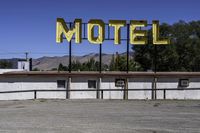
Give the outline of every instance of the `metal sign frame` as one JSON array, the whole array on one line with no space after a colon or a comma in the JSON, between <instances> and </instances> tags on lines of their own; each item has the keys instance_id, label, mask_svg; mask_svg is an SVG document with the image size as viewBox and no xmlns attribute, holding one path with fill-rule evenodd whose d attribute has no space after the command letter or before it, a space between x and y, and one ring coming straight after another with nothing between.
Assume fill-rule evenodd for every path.
<instances>
[{"instance_id":1,"label":"metal sign frame","mask_svg":"<svg viewBox=\"0 0 200 133\"><path fill-rule=\"evenodd\" d=\"M127 32L126 34L126 38L121 38L121 41L126 41L126 46L127 44L126 51L126 56L127 60L126 65L126 73L130 72L129 71L129 44L130 46L129 42L130 38L129 31L130 27L129 29L130 24L128 22L126 25ZM69 69L69 73L71 73L72 65L71 67L72 57L72 40L76 40L75 39L73 36L72 38L69 42ZM99 44L99 73L102 73L102 44ZM104 23L106 24L104 25L108 27L104 29L106 29L108 34L107 35L104 40L107 41L114 41L114 38L111 38L110 35L110 27L108 23ZM154 63L154 71L156 74L157 64L156 66L157 62L157 45L154 45L155 48L154 49L155 52L153 61ZM83 27L83 33L82 40L88 40L87 36L86 35L86 25L89 23L81 23ZM69 29L70 27L71 29L74 24L74 22L65 22L66 25L69 25ZM147 24L147 26L152 26L152 24ZM149 43L149 37L147 34L148 41ZM66 39L64 36L63 39Z\"/></svg>"}]
</instances>

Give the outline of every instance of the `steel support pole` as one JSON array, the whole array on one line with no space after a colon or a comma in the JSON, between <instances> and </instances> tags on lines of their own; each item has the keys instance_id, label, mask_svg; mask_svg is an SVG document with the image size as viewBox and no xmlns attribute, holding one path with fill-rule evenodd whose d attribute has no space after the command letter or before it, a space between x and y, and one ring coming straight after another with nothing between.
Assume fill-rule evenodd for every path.
<instances>
[{"instance_id":1,"label":"steel support pole","mask_svg":"<svg viewBox=\"0 0 200 133\"><path fill-rule=\"evenodd\" d=\"M70 99L70 95L71 85L71 77L68 77L68 79L66 91L66 99Z\"/></svg>"},{"instance_id":2,"label":"steel support pole","mask_svg":"<svg viewBox=\"0 0 200 133\"><path fill-rule=\"evenodd\" d=\"M125 81L124 92L124 100L128 100L128 82L129 82L127 77Z\"/></svg>"},{"instance_id":3,"label":"steel support pole","mask_svg":"<svg viewBox=\"0 0 200 133\"><path fill-rule=\"evenodd\" d=\"M69 79L68 77L66 88L66 99L70 98L69 97L69 93L68 95L69 90L68 92L69 88Z\"/></svg>"},{"instance_id":4,"label":"steel support pole","mask_svg":"<svg viewBox=\"0 0 200 133\"><path fill-rule=\"evenodd\" d=\"M101 90L101 99L103 99L103 90Z\"/></svg>"},{"instance_id":5,"label":"steel support pole","mask_svg":"<svg viewBox=\"0 0 200 133\"><path fill-rule=\"evenodd\" d=\"M103 72L102 71L102 44L99 44L99 73ZM97 89L100 89L101 87L101 78L100 76L98 83L98 88ZM97 90L97 99L99 99L99 91Z\"/></svg>"},{"instance_id":6,"label":"steel support pole","mask_svg":"<svg viewBox=\"0 0 200 133\"><path fill-rule=\"evenodd\" d=\"M102 44L99 44L99 73L103 72L102 71Z\"/></svg>"},{"instance_id":7,"label":"steel support pole","mask_svg":"<svg viewBox=\"0 0 200 133\"><path fill-rule=\"evenodd\" d=\"M99 91L101 88L101 80L102 80L100 76L98 80L98 85L96 94L96 98L99 99L100 99L100 91Z\"/></svg>"},{"instance_id":8,"label":"steel support pole","mask_svg":"<svg viewBox=\"0 0 200 133\"><path fill-rule=\"evenodd\" d=\"M155 75L156 75L157 69L157 45L154 45L154 75ZM153 90L154 88L153 93L154 91L153 96L154 98L152 99L157 99L157 94L156 90L157 86L157 80L156 76L155 76L154 77L154 86Z\"/></svg>"},{"instance_id":9,"label":"steel support pole","mask_svg":"<svg viewBox=\"0 0 200 133\"><path fill-rule=\"evenodd\" d=\"M69 66L68 70L69 68L69 73L71 73L71 58L72 46L71 47L72 43L70 39L69 46ZM72 23L70 21L70 29L72 27Z\"/></svg>"},{"instance_id":10,"label":"steel support pole","mask_svg":"<svg viewBox=\"0 0 200 133\"><path fill-rule=\"evenodd\" d=\"M166 99L166 90L164 89L163 95L163 99Z\"/></svg>"},{"instance_id":11,"label":"steel support pole","mask_svg":"<svg viewBox=\"0 0 200 133\"><path fill-rule=\"evenodd\" d=\"M128 74L129 70L129 24L127 24L127 69L126 71Z\"/></svg>"},{"instance_id":12,"label":"steel support pole","mask_svg":"<svg viewBox=\"0 0 200 133\"><path fill-rule=\"evenodd\" d=\"M157 45L154 45L154 73L158 72L157 71Z\"/></svg>"},{"instance_id":13,"label":"steel support pole","mask_svg":"<svg viewBox=\"0 0 200 133\"><path fill-rule=\"evenodd\" d=\"M34 90L34 99L37 99L37 92L38 91Z\"/></svg>"}]
</instances>

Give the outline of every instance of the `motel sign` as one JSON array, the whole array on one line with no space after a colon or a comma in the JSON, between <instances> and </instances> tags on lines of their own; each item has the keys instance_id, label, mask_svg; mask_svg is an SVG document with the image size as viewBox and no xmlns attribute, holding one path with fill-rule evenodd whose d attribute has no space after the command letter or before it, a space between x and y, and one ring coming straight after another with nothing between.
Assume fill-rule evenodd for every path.
<instances>
[{"instance_id":1,"label":"motel sign","mask_svg":"<svg viewBox=\"0 0 200 133\"><path fill-rule=\"evenodd\" d=\"M121 42L121 28L126 27L128 26L127 31L128 29L129 37L129 44L140 45L144 45L148 43L147 32L147 30L145 30L141 29L148 26L146 25L148 25L146 20L131 20L129 24L127 24L126 20L109 20L109 22L108 26L114 28L114 44L120 44ZM75 43L81 43L82 39L82 20L80 19L75 19L73 26L68 27L66 24L65 20L61 18L57 18L56 27L56 42L58 43L62 43L63 41L64 36L69 43L72 39L75 34ZM99 19L92 19L88 21L87 26L87 37L88 41L92 44L102 44L105 39L105 22ZM163 45L170 44L170 40L167 38L161 38L159 34L159 21L157 20L153 20L152 23L152 34L153 42L151 42L155 45ZM95 36L94 28L97 27L98 29L98 35Z\"/></svg>"}]
</instances>

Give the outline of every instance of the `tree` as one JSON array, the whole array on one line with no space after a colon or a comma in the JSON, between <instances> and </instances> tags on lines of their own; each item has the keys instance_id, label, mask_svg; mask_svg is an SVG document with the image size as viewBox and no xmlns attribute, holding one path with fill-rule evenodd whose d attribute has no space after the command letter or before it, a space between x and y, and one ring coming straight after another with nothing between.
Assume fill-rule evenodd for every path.
<instances>
[{"instance_id":1,"label":"tree","mask_svg":"<svg viewBox=\"0 0 200 133\"><path fill-rule=\"evenodd\" d=\"M39 69L37 68L35 68L31 71L39 71Z\"/></svg>"},{"instance_id":2,"label":"tree","mask_svg":"<svg viewBox=\"0 0 200 133\"><path fill-rule=\"evenodd\" d=\"M126 71L127 69L127 57L123 55L121 55L121 56L117 54L115 59L114 54L113 56L109 67L110 69L110 71ZM141 70L141 68L140 64L136 62L132 59L130 59L129 62L129 71L137 71Z\"/></svg>"},{"instance_id":3,"label":"tree","mask_svg":"<svg viewBox=\"0 0 200 133\"><path fill-rule=\"evenodd\" d=\"M58 71L67 71L68 69L65 65L64 67L62 63L60 63L58 67Z\"/></svg>"},{"instance_id":4,"label":"tree","mask_svg":"<svg viewBox=\"0 0 200 133\"><path fill-rule=\"evenodd\" d=\"M115 58L113 53L112 57L109 67L110 72L111 71L115 71Z\"/></svg>"},{"instance_id":5,"label":"tree","mask_svg":"<svg viewBox=\"0 0 200 133\"><path fill-rule=\"evenodd\" d=\"M157 71L199 71L200 69L200 21L194 21L187 23L183 21L179 21L179 22L172 25L165 24L161 24L160 27L160 35L162 36L166 36L171 38L171 44L169 45L158 45L156 46L150 43L146 45L140 46L135 46L132 48L134 51L134 57L136 62L138 62L145 71L151 69L149 70L154 70L154 66L155 62L154 58L155 56L157 57L156 61ZM151 33L151 29L148 31L150 36L152 36ZM152 38L148 38L149 42L152 42ZM156 54L155 51L155 46L156 48Z\"/></svg>"},{"instance_id":6,"label":"tree","mask_svg":"<svg viewBox=\"0 0 200 133\"><path fill-rule=\"evenodd\" d=\"M80 62L76 60L77 61L72 61L71 67L72 69L72 71L77 71L81 70L81 63Z\"/></svg>"},{"instance_id":7,"label":"tree","mask_svg":"<svg viewBox=\"0 0 200 133\"><path fill-rule=\"evenodd\" d=\"M13 66L11 62L5 60L1 60L3 61L0 61L0 68L7 69L13 68L11 67Z\"/></svg>"}]
</instances>

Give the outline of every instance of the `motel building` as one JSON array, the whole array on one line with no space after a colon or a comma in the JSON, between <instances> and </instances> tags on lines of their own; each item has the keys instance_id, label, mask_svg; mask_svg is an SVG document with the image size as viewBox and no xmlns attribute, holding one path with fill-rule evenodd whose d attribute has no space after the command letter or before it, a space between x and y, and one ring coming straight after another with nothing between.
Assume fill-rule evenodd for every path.
<instances>
[{"instance_id":1,"label":"motel building","mask_svg":"<svg viewBox=\"0 0 200 133\"><path fill-rule=\"evenodd\" d=\"M91 72L78 72L80 71L72 72L50 71L31 71L32 67L30 62L22 60L18 62L18 69L0 69L0 100L10 100L33 99L110 99L155 99L200 99L200 72L113 72L109 71ZM127 32L127 38L122 40L127 41L127 60L129 56L129 44L139 44L144 45L148 43L146 36L147 31L141 30L141 27L146 27L150 25L152 26L152 30L153 44L158 45L166 45L170 44L170 40L168 38L160 39L159 34L159 21L152 21L152 24L148 24L147 21L131 21L130 24L126 24L126 21L116 20L110 20L106 26L102 20L91 20L86 24L88 25L87 38L86 36L85 23L82 23L81 19L76 19L74 25L71 21L68 26L64 19L58 17L56 24L56 43L62 43L65 38L69 43L69 63L71 60L71 50L72 40L75 40L75 43L81 43L81 40L87 39L91 44L102 44L104 40L113 40L110 36L110 30L106 31L110 26L115 28L114 36L114 44L120 44L120 27L126 26ZM98 26L98 37L94 35L94 26ZM102 45L99 45L100 61L101 62ZM105 31L109 35L105 39ZM75 33L75 38L72 37ZM74 27L71 27L72 23ZM83 26L83 32L81 31Z\"/></svg>"},{"instance_id":2,"label":"motel building","mask_svg":"<svg viewBox=\"0 0 200 133\"><path fill-rule=\"evenodd\" d=\"M0 100L12 100L35 99L149 99L200 99L200 72L156 72L158 73L150 72L100 72L73 72L45 71L30 71L30 66L25 63L27 62L18 62L18 69L0 69ZM21 69L20 66L24 66Z\"/></svg>"}]
</instances>

